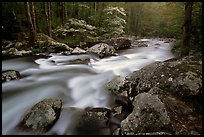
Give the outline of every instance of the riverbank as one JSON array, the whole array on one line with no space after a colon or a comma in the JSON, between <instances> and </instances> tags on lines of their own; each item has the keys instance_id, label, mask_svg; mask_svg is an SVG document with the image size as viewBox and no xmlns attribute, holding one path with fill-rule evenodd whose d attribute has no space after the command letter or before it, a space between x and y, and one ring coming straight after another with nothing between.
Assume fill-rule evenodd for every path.
<instances>
[{"instance_id":1,"label":"riverbank","mask_svg":"<svg viewBox=\"0 0 204 137\"><path fill-rule=\"evenodd\" d=\"M26 119L30 122L24 122L26 127L35 132L31 134L105 134L124 135L128 134L137 135L158 135L163 134L170 135L183 135L202 134L202 104L201 100L202 94L202 59L195 54L189 56L178 58L174 58L170 53L169 42L166 38L163 42L161 39L142 39L139 41L131 41L131 46L125 46L121 45L122 49L117 50L110 48L105 44L100 44L91 49L93 54L88 55L80 50L81 54L54 54L48 57L46 56L35 59L25 59L14 60L10 62L3 62L3 70L11 69L18 70L22 77L11 78L6 82L2 84L3 122L3 126L4 134L27 134L21 126L16 129L17 131L9 132L8 128L17 125L20 120L32 106L38 103L42 105L41 101L47 98L61 99L62 103L60 117L56 122L54 115L53 102L47 107L52 106L47 112L43 114L35 109L32 109ZM38 116L49 119L49 127L35 125L40 117L34 117L33 113L38 113ZM46 133L38 133L41 127L46 130ZM113 40L108 40L113 43L117 43L118 39ZM11 104L15 104L16 108L14 112ZM95 127L92 131L92 127L86 125L91 125ZM98 52L95 47L100 47ZM73 121L68 123L65 121ZM50 130L50 122L52 127ZM118 40L120 44L121 39Z\"/></svg>"}]
</instances>

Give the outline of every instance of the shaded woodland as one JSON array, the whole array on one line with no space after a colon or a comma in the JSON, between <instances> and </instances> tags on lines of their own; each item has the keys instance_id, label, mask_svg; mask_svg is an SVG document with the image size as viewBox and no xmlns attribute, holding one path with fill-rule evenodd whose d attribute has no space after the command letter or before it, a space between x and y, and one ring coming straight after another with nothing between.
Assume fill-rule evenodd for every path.
<instances>
[{"instance_id":1,"label":"shaded woodland","mask_svg":"<svg viewBox=\"0 0 204 137\"><path fill-rule=\"evenodd\" d=\"M2 39L21 41L28 37L29 37L29 45L27 48L36 46L35 39L37 33L43 33L61 42L65 42L69 45L78 44L81 42L91 42L119 36L130 36L128 35L143 37L163 37L178 39L176 49L180 48L184 50L183 54L188 54L188 50L193 49L197 51L201 51L202 29L202 2L123 2L2 2ZM69 32L66 37L54 35L61 26L65 27L67 22L73 22L68 25L69 29L67 29ZM75 28L70 25L75 25ZM82 30L84 26L86 29Z\"/></svg>"}]
</instances>

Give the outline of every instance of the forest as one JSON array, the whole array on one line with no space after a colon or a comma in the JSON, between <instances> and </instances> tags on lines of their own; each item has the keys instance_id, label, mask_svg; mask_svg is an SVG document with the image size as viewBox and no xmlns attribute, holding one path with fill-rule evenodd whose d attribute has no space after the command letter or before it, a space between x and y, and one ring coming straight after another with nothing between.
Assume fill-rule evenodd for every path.
<instances>
[{"instance_id":1,"label":"forest","mask_svg":"<svg viewBox=\"0 0 204 137\"><path fill-rule=\"evenodd\" d=\"M51 135L81 135L85 134L92 135L202 135L202 2L2 2L2 102L2 135L9 135L34 135L38 134Z\"/></svg>"},{"instance_id":2,"label":"forest","mask_svg":"<svg viewBox=\"0 0 204 137\"><path fill-rule=\"evenodd\" d=\"M37 2L33 3L15 2L2 2L2 38L12 40L21 41L27 37L32 38L31 47L35 41L36 33L43 33L62 42L66 42L71 45L89 41L92 42L113 37L133 35L143 37L162 37L175 38L179 41L182 40L183 32L183 28L187 26L184 24L185 6L186 6L185 2L119 2ZM187 47L201 51L201 46L200 46L202 38L201 34L202 30L202 6L201 2L194 2L191 8L191 12L185 14L191 14L189 18L191 22L190 26L191 28L190 35L190 43ZM67 22L75 23L76 26L70 27L68 36L65 40L62 35L66 35L65 32L60 36L56 36L59 31L58 30L60 26L66 27ZM81 29L86 26L85 30L80 30L77 33L76 29ZM181 42L178 44L182 45Z\"/></svg>"}]
</instances>

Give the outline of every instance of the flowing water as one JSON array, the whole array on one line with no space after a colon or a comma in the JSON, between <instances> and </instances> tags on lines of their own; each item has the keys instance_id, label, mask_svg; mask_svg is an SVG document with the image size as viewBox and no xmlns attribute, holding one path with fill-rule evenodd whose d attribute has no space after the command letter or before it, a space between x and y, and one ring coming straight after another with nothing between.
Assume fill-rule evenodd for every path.
<instances>
[{"instance_id":1,"label":"flowing water","mask_svg":"<svg viewBox=\"0 0 204 137\"><path fill-rule=\"evenodd\" d=\"M56 54L52 54L48 57L24 57L2 61L2 71L9 70L18 70L23 78L19 80L15 80L8 82L2 83L2 134L10 134L14 128L25 114L27 110L40 101L46 98L60 98L62 101L62 112L59 119L51 130L57 134L71 134L70 130L74 120L75 113L71 111L67 111L69 107L74 107L83 109L87 107L103 107L110 108L111 106L110 102L111 96L108 91L105 90L104 85L118 75L125 76L142 68L147 65L157 61L164 61L173 58L173 56L170 51L171 47L169 43L155 39L140 39L149 46L140 48L133 46L129 49L120 51L118 56L107 57L102 59L100 59L96 56L88 54L78 55L71 55L67 56ZM91 59L87 64L75 64L71 62L77 59ZM24 134L21 132L16 132L12 134Z\"/></svg>"}]
</instances>

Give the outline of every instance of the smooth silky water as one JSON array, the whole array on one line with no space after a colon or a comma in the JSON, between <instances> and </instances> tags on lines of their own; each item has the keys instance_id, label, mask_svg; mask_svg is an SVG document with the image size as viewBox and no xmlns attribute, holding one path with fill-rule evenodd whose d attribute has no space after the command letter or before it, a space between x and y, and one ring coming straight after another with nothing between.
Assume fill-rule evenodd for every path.
<instances>
[{"instance_id":1,"label":"smooth silky water","mask_svg":"<svg viewBox=\"0 0 204 137\"><path fill-rule=\"evenodd\" d=\"M54 133L59 135L68 134L72 134L71 129L74 124L76 115L74 111L70 111L69 107L74 107L82 109L89 107L101 107L110 108L112 104L110 104L111 96L108 91L105 90L104 85L118 75L125 76L144 67L145 66L157 61L164 61L173 58L173 56L170 51L171 47L169 43L155 39L143 39L139 40L142 41L148 45L148 47L134 48L134 44L130 49L120 51L118 56L113 56L100 59L96 56L87 54L79 55L71 55L67 56L56 54L51 54L47 57L25 57L7 60L2 61L2 71L9 70L16 70L20 72L23 79L2 83L2 134L27 134L22 131L14 132L13 130L25 114L33 105L46 98L58 98L62 100L62 111L60 117L48 134ZM87 64L74 64L70 62L77 59L91 59Z\"/></svg>"}]
</instances>

